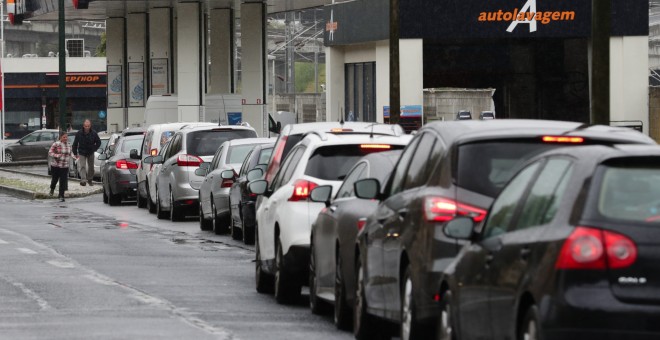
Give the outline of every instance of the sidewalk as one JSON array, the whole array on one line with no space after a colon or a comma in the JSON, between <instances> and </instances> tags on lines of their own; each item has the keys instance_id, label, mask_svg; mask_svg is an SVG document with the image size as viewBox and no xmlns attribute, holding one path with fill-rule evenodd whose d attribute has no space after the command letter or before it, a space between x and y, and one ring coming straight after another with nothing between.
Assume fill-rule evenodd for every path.
<instances>
[{"instance_id":1,"label":"sidewalk","mask_svg":"<svg viewBox=\"0 0 660 340\"><path fill-rule=\"evenodd\" d=\"M50 189L51 177L43 175L30 174L19 171L4 168L0 170L0 191L18 197L28 199L44 199L57 198L58 186L55 190L55 195L51 197L49 194ZM65 194L65 198L90 196L102 192L102 185L97 183L93 186L81 186L78 179L69 178L68 183L68 190Z\"/></svg>"}]
</instances>

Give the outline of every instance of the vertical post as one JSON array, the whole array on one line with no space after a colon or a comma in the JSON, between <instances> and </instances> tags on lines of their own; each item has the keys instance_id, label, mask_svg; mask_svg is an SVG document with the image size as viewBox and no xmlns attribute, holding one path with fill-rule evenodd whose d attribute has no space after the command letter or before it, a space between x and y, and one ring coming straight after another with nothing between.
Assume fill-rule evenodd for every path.
<instances>
[{"instance_id":1,"label":"vertical post","mask_svg":"<svg viewBox=\"0 0 660 340\"><path fill-rule=\"evenodd\" d=\"M389 37L390 48L390 124L398 124L400 116L400 71L399 48L399 0L390 0L390 39Z\"/></svg>"},{"instance_id":2,"label":"vertical post","mask_svg":"<svg viewBox=\"0 0 660 340\"><path fill-rule=\"evenodd\" d=\"M1 119L0 120L0 163L5 161L5 118L5 79L4 75L5 71L3 67L4 65L4 45L5 47L4 38L4 1L0 0L0 72L2 92L1 95L2 99L0 110Z\"/></svg>"},{"instance_id":3,"label":"vertical post","mask_svg":"<svg viewBox=\"0 0 660 340\"><path fill-rule=\"evenodd\" d=\"M599 124L610 125L610 44L611 22L611 0L592 0L592 46L591 91L591 107L590 119L592 124Z\"/></svg>"},{"instance_id":4,"label":"vertical post","mask_svg":"<svg viewBox=\"0 0 660 340\"><path fill-rule=\"evenodd\" d=\"M59 101L60 123L59 124L60 130L66 130L66 63L65 28L65 13L64 0L58 0L58 24L59 46L59 89L58 93Z\"/></svg>"}]
</instances>

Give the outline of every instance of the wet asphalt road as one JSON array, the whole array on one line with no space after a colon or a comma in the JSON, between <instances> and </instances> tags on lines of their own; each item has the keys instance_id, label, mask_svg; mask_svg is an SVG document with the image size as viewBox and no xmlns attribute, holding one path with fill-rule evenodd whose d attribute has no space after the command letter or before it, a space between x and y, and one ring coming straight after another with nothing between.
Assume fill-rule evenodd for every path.
<instances>
[{"instance_id":1,"label":"wet asphalt road","mask_svg":"<svg viewBox=\"0 0 660 340\"><path fill-rule=\"evenodd\" d=\"M49 201L26 201L0 194L0 339L308 339L352 339L352 334L334 329L331 316L318 316L310 314L307 294L294 306L279 306L270 295L257 294L254 287L254 248L232 240L229 236L218 236L200 230L197 220L174 223L161 220L130 203L116 208L103 204L100 195L68 200L64 203Z\"/></svg>"}]
</instances>

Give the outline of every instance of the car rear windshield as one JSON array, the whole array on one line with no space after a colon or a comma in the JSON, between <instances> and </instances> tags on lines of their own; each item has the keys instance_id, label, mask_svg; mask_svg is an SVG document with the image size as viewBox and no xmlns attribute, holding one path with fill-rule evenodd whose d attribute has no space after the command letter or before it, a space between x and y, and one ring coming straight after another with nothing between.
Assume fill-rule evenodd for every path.
<instances>
[{"instance_id":1,"label":"car rear windshield","mask_svg":"<svg viewBox=\"0 0 660 340\"><path fill-rule=\"evenodd\" d=\"M122 142L121 152L124 153L129 153L133 149L137 149L138 151L141 147L142 143L142 139L127 139Z\"/></svg>"},{"instance_id":2,"label":"car rear windshield","mask_svg":"<svg viewBox=\"0 0 660 340\"><path fill-rule=\"evenodd\" d=\"M403 148L403 146L392 145L390 149L364 148L359 145L337 145L320 147L314 151L310 158L304 174L310 176L324 180L331 180L335 181L342 180L359 159L370 153L392 150L398 150Z\"/></svg>"},{"instance_id":3,"label":"car rear windshield","mask_svg":"<svg viewBox=\"0 0 660 340\"><path fill-rule=\"evenodd\" d=\"M608 218L631 221L660 223L660 165L622 165L605 167L600 185L597 208L600 215Z\"/></svg>"},{"instance_id":4,"label":"car rear windshield","mask_svg":"<svg viewBox=\"0 0 660 340\"><path fill-rule=\"evenodd\" d=\"M255 146L255 144L249 144L247 145L238 145L230 147L228 151L227 158L227 164L235 164L237 163L242 164L248 154Z\"/></svg>"},{"instance_id":5,"label":"car rear windshield","mask_svg":"<svg viewBox=\"0 0 660 340\"><path fill-rule=\"evenodd\" d=\"M216 130L210 130L196 131L188 133L186 141L186 151L188 154L200 156L207 156L214 155L221 144L227 141L235 139L257 137L256 132L252 130L240 130L218 129Z\"/></svg>"},{"instance_id":6,"label":"car rear windshield","mask_svg":"<svg viewBox=\"0 0 660 340\"><path fill-rule=\"evenodd\" d=\"M495 197L512 176L516 173L520 166L533 156L550 149L567 145L558 143L550 144L532 141L510 142L500 141L472 143L461 145L458 150L457 171L456 176L459 187L491 197Z\"/></svg>"}]
</instances>

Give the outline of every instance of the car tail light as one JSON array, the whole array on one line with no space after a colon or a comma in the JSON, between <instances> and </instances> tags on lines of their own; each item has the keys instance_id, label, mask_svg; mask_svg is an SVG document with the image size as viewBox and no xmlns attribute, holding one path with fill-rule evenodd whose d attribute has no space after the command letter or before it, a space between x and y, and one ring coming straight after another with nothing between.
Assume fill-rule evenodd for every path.
<instances>
[{"instance_id":1,"label":"car tail light","mask_svg":"<svg viewBox=\"0 0 660 340\"><path fill-rule=\"evenodd\" d=\"M288 136L282 136L278 141L274 151L272 160L269 164L266 173L265 180L270 183L274 175L279 167Z\"/></svg>"},{"instance_id":2,"label":"car tail light","mask_svg":"<svg viewBox=\"0 0 660 340\"><path fill-rule=\"evenodd\" d=\"M588 227L578 226L575 229L564 243L555 264L555 269L587 269L600 270L608 268L613 269L628 267L634 263L637 257L637 248L633 241L623 235L616 233Z\"/></svg>"},{"instance_id":3,"label":"car tail light","mask_svg":"<svg viewBox=\"0 0 660 340\"><path fill-rule=\"evenodd\" d=\"M363 144L359 146L363 149L387 149L387 150L391 149L391 145L383 144Z\"/></svg>"},{"instance_id":4,"label":"car tail light","mask_svg":"<svg viewBox=\"0 0 660 340\"><path fill-rule=\"evenodd\" d=\"M353 132L353 129L343 128L333 128L329 131L332 133L352 132Z\"/></svg>"},{"instance_id":5,"label":"car tail light","mask_svg":"<svg viewBox=\"0 0 660 340\"><path fill-rule=\"evenodd\" d=\"M231 188L234 183L234 179L233 178L231 179L222 179L221 183L220 184L221 188ZM234 177L236 177L236 173L234 171Z\"/></svg>"},{"instance_id":6,"label":"car tail light","mask_svg":"<svg viewBox=\"0 0 660 340\"><path fill-rule=\"evenodd\" d=\"M138 165L136 163L124 160L118 160L116 163L116 168L119 169L137 169L138 167Z\"/></svg>"},{"instance_id":7,"label":"car tail light","mask_svg":"<svg viewBox=\"0 0 660 340\"><path fill-rule=\"evenodd\" d=\"M156 148L150 150L150 155L152 156L156 156L158 153L158 149L154 149Z\"/></svg>"},{"instance_id":8,"label":"car tail light","mask_svg":"<svg viewBox=\"0 0 660 340\"><path fill-rule=\"evenodd\" d=\"M181 167L186 167L190 166L199 167L203 161L202 159L196 156L192 155L179 155L177 159L177 165Z\"/></svg>"},{"instance_id":9,"label":"car tail light","mask_svg":"<svg viewBox=\"0 0 660 340\"><path fill-rule=\"evenodd\" d=\"M457 216L463 216L472 218L474 222L479 222L483 221L487 214L487 211L483 209L455 201L444 197L426 197L424 204L425 219L430 222L446 222L451 220Z\"/></svg>"},{"instance_id":10,"label":"car tail light","mask_svg":"<svg viewBox=\"0 0 660 340\"><path fill-rule=\"evenodd\" d=\"M357 227L358 231L361 231L364 227L366 224L367 219L363 217L364 218L360 218L357 223Z\"/></svg>"},{"instance_id":11,"label":"car tail light","mask_svg":"<svg viewBox=\"0 0 660 340\"><path fill-rule=\"evenodd\" d=\"M289 201L296 201L307 200L311 191L318 186L317 184L306 180L297 180L294 184L294 190L292 195L289 199Z\"/></svg>"},{"instance_id":12,"label":"car tail light","mask_svg":"<svg viewBox=\"0 0 660 340\"><path fill-rule=\"evenodd\" d=\"M582 143L584 142L584 138L580 137L562 136L543 136L542 138L543 142L550 143Z\"/></svg>"}]
</instances>

